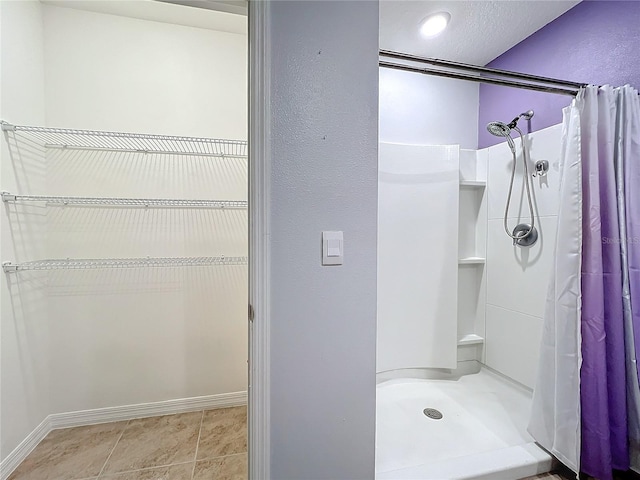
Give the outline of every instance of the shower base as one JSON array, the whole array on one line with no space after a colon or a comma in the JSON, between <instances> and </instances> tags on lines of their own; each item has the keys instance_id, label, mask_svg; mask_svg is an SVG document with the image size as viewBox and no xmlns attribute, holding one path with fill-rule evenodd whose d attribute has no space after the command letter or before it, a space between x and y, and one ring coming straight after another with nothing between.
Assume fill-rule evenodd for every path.
<instances>
[{"instance_id":1,"label":"shower base","mask_svg":"<svg viewBox=\"0 0 640 480\"><path fill-rule=\"evenodd\" d=\"M531 392L483 367L480 372L450 380L395 379L378 384L377 392L376 480L422 479L477 480L514 480L550 471L554 465L552 456L536 445L526 429L531 401ZM441 419L428 418L423 411L428 408L436 409L443 414Z\"/></svg>"}]
</instances>

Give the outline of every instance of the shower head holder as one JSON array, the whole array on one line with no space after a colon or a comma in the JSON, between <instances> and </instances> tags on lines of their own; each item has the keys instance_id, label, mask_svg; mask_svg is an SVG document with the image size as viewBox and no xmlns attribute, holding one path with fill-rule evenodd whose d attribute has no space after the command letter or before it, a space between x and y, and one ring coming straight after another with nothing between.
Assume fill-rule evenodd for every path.
<instances>
[{"instance_id":1,"label":"shower head holder","mask_svg":"<svg viewBox=\"0 0 640 480\"><path fill-rule=\"evenodd\" d=\"M511 121L508 125L509 128L512 129L516 127L519 120L522 118L529 120L534 116L534 112L533 110L529 110L520 114Z\"/></svg>"}]
</instances>

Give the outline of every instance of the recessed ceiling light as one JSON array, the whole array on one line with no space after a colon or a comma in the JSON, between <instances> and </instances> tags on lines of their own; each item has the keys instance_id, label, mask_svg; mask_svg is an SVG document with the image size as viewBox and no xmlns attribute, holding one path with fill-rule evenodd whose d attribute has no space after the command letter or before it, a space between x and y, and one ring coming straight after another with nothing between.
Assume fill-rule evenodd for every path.
<instances>
[{"instance_id":1,"label":"recessed ceiling light","mask_svg":"<svg viewBox=\"0 0 640 480\"><path fill-rule=\"evenodd\" d=\"M449 22L451 15L447 12L439 12L430 15L423 20L420 29L422 35L428 38L436 36L446 29Z\"/></svg>"}]
</instances>

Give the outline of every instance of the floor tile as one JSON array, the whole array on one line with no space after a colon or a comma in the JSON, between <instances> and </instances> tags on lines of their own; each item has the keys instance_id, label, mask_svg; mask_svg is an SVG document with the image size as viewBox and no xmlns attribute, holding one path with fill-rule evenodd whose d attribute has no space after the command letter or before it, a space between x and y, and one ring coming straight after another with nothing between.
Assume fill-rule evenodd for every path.
<instances>
[{"instance_id":1,"label":"floor tile","mask_svg":"<svg viewBox=\"0 0 640 480\"><path fill-rule=\"evenodd\" d=\"M202 424L202 429L200 433L200 441L198 447L197 459L201 460L235 454L244 453L247 451L247 409L243 405L242 407L236 407L212 410L205 411Z\"/></svg>"},{"instance_id":2,"label":"floor tile","mask_svg":"<svg viewBox=\"0 0 640 480\"><path fill-rule=\"evenodd\" d=\"M140 470L113 475L101 476L99 480L184 480L191 480L194 464L194 462L176 465L164 467Z\"/></svg>"},{"instance_id":3,"label":"floor tile","mask_svg":"<svg viewBox=\"0 0 640 480\"><path fill-rule=\"evenodd\" d=\"M194 472L193 480L247 480L247 454L239 454L230 456L196 462L196 466Z\"/></svg>"},{"instance_id":4,"label":"floor tile","mask_svg":"<svg viewBox=\"0 0 640 480\"><path fill-rule=\"evenodd\" d=\"M121 438L104 468L104 474L109 474L192 461L194 460L198 435L202 418L202 412L188 413L140 419L130 421Z\"/></svg>"},{"instance_id":5,"label":"floor tile","mask_svg":"<svg viewBox=\"0 0 640 480\"><path fill-rule=\"evenodd\" d=\"M8 479L10 480L67 480L84 479L98 475L113 448L125 427L127 422L110 423L56 430L52 431L33 451Z\"/></svg>"}]
</instances>

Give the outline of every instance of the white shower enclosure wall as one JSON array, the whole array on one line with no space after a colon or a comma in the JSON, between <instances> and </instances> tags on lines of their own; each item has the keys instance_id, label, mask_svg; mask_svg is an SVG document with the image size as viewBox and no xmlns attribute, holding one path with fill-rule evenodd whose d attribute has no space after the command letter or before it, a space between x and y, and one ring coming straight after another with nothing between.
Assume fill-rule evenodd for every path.
<instances>
[{"instance_id":1,"label":"white shower enclosure wall","mask_svg":"<svg viewBox=\"0 0 640 480\"><path fill-rule=\"evenodd\" d=\"M530 161L547 160L550 165L549 175L533 179L535 219L541 237L531 248L516 247L504 231L503 218L513 157L506 143L477 150L478 114L478 84L380 68L379 236L378 271L377 478L469 478L515 479L550 470L551 457L534 444L526 430L539 353L543 312L554 247L559 184L558 169L561 147L561 125L527 135ZM519 152L513 201L508 222L511 228L529 215L523 191L522 157ZM442 411L443 420L429 419L422 411L428 407Z\"/></svg>"},{"instance_id":2,"label":"white shower enclosure wall","mask_svg":"<svg viewBox=\"0 0 640 480\"><path fill-rule=\"evenodd\" d=\"M244 208L225 209L188 205L92 205L54 204L43 202L5 202L0 220L1 261L16 263L47 259L63 259L62 268L3 274L1 297L1 455L3 478L50 429L141 416L246 403L247 376L246 265L72 269L64 268L64 259L247 257L247 157L184 155L180 148L150 154L129 149L112 151L44 148L42 143L18 131L8 131L2 140L1 187L10 194L148 199L215 200L239 203ZM247 143L246 18L157 2L23 2L0 2L2 46L1 118L13 124L147 134L230 139ZM68 7L96 8L107 11L91 11Z\"/></svg>"}]
</instances>

